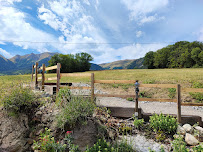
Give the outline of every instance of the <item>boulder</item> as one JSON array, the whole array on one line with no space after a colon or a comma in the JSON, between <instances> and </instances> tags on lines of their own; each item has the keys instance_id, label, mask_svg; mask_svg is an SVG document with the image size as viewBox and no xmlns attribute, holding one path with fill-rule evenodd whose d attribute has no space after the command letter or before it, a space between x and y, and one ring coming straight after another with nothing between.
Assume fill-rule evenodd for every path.
<instances>
[{"instance_id":1,"label":"boulder","mask_svg":"<svg viewBox=\"0 0 203 152\"><path fill-rule=\"evenodd\" d=\"M177 133L182 134L180 135L185 135L186 133L185 129L179 125L178 125L177 129Z\"/></svg>"},{"instance_id":2,"label":"boulder","mask_svg":"<svg viewBox=\"0 0 203 152\"><path fill-rule=\"evenodd\" d=\"M1 116L0 123L0 151L2 152L6 151L7 152L23 152L28 150L29 146L27 139L29 129L28 122L28 118L26 115L22 114L17 117L12 116L8 116L8 114L4 112L0 112L0 118Z\"/></svg>"},{"instance_id":3,"label":"boulder","mask_svg":"<svg viewBox=\"0 0 203 152\"><path fill-rule=\"evenodd\" d=\"M184 130L188 133L192 133L193 129L191 125L190 124L187 124L183 125Z\"/></svg>"},{"instance_id":4,"label":"boulder","mask_svg":"<svg viewBox=\"0 0 203 152\"><path fill-rule=\"evenodd\" d=\"M188 133L186 133L185 138L185 142L189 145L194 146L198 144L199 142L194 136Z\"/></svg>"},{"instance_id":5,"label":"boulder","mask_svg":"<svg viewBox=\"0 0 203 152\"><path fill-rule=\"evenodd\" d=\"M92 147L95 142L97 141L98 129L98 125L96 121L94 120L96 119L90 119L86 122L88 123L84 125L78 125L74 128L73 132L73 136L74 140L73 143L79 146L79 149L82 151L86 150L86 146L88 145L88 147Z\"/></svg>"},{"instance_id":6,"label":"boulder","mask_svg":"<svg viewBox=\"0 0 203 152\"><path fill-rule=\"evenodd\" d=\"M195 128L199 133L200 136L203 137L203 128L199 126L196 126Z\"/></svg>"}]
</instances>

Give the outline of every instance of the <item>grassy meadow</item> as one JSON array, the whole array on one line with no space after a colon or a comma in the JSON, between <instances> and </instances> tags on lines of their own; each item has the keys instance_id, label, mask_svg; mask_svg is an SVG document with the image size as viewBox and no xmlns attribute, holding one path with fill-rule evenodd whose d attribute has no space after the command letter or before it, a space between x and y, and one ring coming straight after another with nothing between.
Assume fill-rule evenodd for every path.
<instances>
[{"instance_id":1,"label":"grassy meadow","mask_svg":"<svg viewBox=\"0 0 203 152\"><path fill-rule=\"evenodd\" d=\"M185 69L134 69L116 70L94 71L89 71L86 73L95 73L95 79L98 80L139 80L139 83L143 83L148 84L148 83L155 84L181 84L182 87L192 87L193 82L194 83L199 83L203 84L203 69L201 68L189 68ZM8 89L17 84L24 83L29 83L31 80L31 75L7 75L5 76L0 76L0 95L2 96L7 90ZM97 84L98 88L109 92L110 93L119 93L130 94L134 93L133 85L121 84ZM167 98L168 96L164 94L168 93L167 89L162 89L161 93L160 94L160 89L149 89L145 88L147 89L141 90L146 94L148 95L145 96L156 97L160 97ZM61 82L77 82L90 83L90 78L88 77L62 77ZM56 77L56 74L46 74L45 77ZM151 93L155 91L159 94L153 93ZM46 81L49 82L57 82L55 81ZM39 74L40 78L41 74Z\"/></svg>"}]
</instances>

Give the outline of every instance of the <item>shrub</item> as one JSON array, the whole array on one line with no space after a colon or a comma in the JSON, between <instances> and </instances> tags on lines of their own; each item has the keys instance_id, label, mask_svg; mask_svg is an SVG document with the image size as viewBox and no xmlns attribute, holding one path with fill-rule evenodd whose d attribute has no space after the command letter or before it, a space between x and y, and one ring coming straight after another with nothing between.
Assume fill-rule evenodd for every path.
<instances>
[{"instance_id":1,"label":"shrub","mask_svg":"<svg viewBox=\"0 0 203 152\"><path fill-rule=\"evenodd\" d=\"M176 139L175 137L173 141L172 142L173 152L181 152L179 151L184 152L189 152L189 151L186 146L186 143L184 141L182 136L180 134Z\"/></svg>"},{"instance_id":2,"label":"shrub","mask_svg":"<svg viewBox=\"0 0 203 152\"><path fill-rule=\"evenodd\" d=\"M60 96L57 97L60 104L59 105L61 112L57 117L58 125L58 127L63 128L64 128L64 125L67 124L71 127L73 127L78 123L82 124L86 122L87 118L87 117L92 116L95 108L95 104L88 98L83 97L79 96L74 96L67 94L65 94L60 97ZM65 101L62 99L65 98L66 100L66 97L70 99L71 100ZM62 90L58 91L61 92L65 92ZM62 103L64 104L61 104Z\"/></svg>"},{"instance_id":3,"label":"shrub","mask_svg":"<svg viewBox=\"0 0 203 152\"><path fill-rule=\"evenodd\" d=\"M121 123L121 126L119 128L119 133L126 135L132 133L132 127L127 125L128 124Z\"/></svg>"},{"instance_id":4,"label":"shrub","mask_svg":"<svg viewBox=\"0 0 203 152\"><path fill-rule=\"evenodd\" d=\"M4 96L2 100L3 106L6 110L10 111L10 112L15 114L22 113L30 114L31 111L39 105L38 98L30 89L26 88L18 87L13 87L8 94Z\"/></svg>"},{"instance_id":5,"label":"shrub","mask_svg":"<svg viewBox=\"0 0 203 152\"><path fill-rule=\"evenodd\" d=\"M141 91L139 94L139 97L142 98L151 98L151 94L145 91Z\"/></svg>"},{"instance_id":6,"label":"shrub","mask_svg":"<svg viewBox=\"0 0 203 152\"><path fill-rule=\"evenodd\" d=\"M135 128L140 129L142 126L143 128L144 123L144 119L136 119L135 118L134 123Z\"/></svg>"},{"instance_id":7,"label":"shrub","mask_svg":"<svg viewBox=\"0 0 203 152\"><path fill-rule=\"evenodd\" d=\"M176 93L176 88L168 88L169 93L168 97L169 95L169 98L173 99L175 97Z\"/></svg>"},{"instance_id":8,"label":"shrub","mask_svg":"<svg viewBox=\"0 0 203 152\"><path fill-rule=\"evenodd\" d=\"M150 127L156 132L160 131L158 130L165 132L167 134L174 134L176 131L178 123L177 124L177 119L172 116L166 115L168 116L165 116L162 114L159 115L155 114L152 116L150 116L150 120L149 121L150 123Z\"/></svg>"},{"instance_id":9,"label":"shrub","mask_svg":"<svg viewBox=\"0 0 203 152\"><path fill-rule=\"evenodd\" d=\"M110 142L108 142L104 139L99 139L95 145L94 143L94 146L90 148L87 147L87 150L84 152L135 152L135 150L133 150L132 146L127 143L127 142L123 140L119 143L118 142L113 146L111 146Z\"/></svg>"},{"instance_id":10,"label":"shrub","mask_svg":"<svg viewBox=\"0 0 203 152\"><path fill-rule=\"evenodd\" d=\"M192 98L196 99L197 104L198 103L202 103L203 101L203 93L189 93L192 97ZM193 83L192 87L195 88L203 88L203 84L199 82L193 82Z\"/></svg>"},{"instance_id":11,"label":"shrub","mask_svg":"<svg viewBox=\"0 0 203 152\"><path fill-rule=\"evenodd\" d=\"M134 101L134 98L128 97L127 100L130 101Z\"/></svg>"},{"instance_id":12,"label":"shrub","mask_svg":"<svg viewBox=\"0 0 203 152\"><path fill-rule=\"evenodd\" d=\"M40 150L42 152L65 152L65 150L67 146L66 144L62 144L58 142L55 141L54 137L51 136L50 133L51 130L47 128L45 128L45 132L44 133L40 133L39 141L37 143L34 139L34 147L33 145L34 150Z\"/></svg>"}]
</instances>

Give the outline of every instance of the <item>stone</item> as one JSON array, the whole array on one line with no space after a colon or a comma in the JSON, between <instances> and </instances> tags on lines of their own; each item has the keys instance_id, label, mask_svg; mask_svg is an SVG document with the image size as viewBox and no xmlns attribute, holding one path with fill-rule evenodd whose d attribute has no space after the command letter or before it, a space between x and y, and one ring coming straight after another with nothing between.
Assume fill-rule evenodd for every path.
<instances>
[{"instance_id":1,"label":"stone","mask_svg":"<svg viewBox=\"0 0 203 152\"><path fill-rule=\"evenodd\" d=\"M193 129L191 125L190 124L187 124L183 125L183 127L187 133L192 133Z\"/></svg>"},{"instance_id":2,"label":"stone","mask_svg":"<svg viewBox=\"0 0 203 152\"><path fill-rule=\"evenodd\" d=\"M73 132L73 136L74 140L73 143L77 145L79 145L79 149L82 151L85 151L86 149L87 144L89 146L87 147L92 147L97 140L98 130L98 124L97 124L95 119L90 119L88 120L86 125L78 125L74 128Z\"/></svg>"},{"instance_id":3,"label":"stone","mask_svg":"<svg viewBox=\"0 0 203 152\"><path fill-rule=\"evenodd\" d=\"M26 115L22 114L21 114L17 117L11 117L6 114L8 113L4 113L2 110L0 113L0 151L2 152L6 151L7 152L23 152L28 150L29 148L29 144L27 144L27 139L24 137L28 136L29 127L28 124L28 118Z\"/></svg>"},{"instance_id":4,"label":"stone","mask_svg":"<svg viewBox=\"0 0 203 152\"><path fill-rule=\"evenodd\" d=\"M203 128L199 126L196 126L195 128L199 133L200 136L203 137Z\"/></svg>"},{"instance_id":5,"label":"stone","mask_svg":"<svg viewBox=\"0 0 203 152\"><path fill-rule=\"evenodd\" d=\"M199 142L194 136L188 133L186 133L185 138L185 142L189 145L194 146L198 144Z\"/></svg>"},{"instance_id":6,"label":"stone","mask_svg":"<svg viewBox=\"0 0 203 152\"><path fill-rule=\"evenodd\" d=\"M180 133L181 135L185 135L186 133L185 129L179 125L178 125L177 129L177 133Z\"/></svg>"}]
</instances>

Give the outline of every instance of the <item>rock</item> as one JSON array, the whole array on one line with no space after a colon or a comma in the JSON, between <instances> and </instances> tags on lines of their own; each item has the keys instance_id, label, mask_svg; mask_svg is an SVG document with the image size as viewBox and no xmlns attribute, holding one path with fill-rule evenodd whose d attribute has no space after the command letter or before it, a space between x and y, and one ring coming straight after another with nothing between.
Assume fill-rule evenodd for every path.
<instances>
[{"instance_id":1,"label":"rock","mask_svg":"<svg viewBox=\"0 0 203 152\"><path fill-rule=\"evenodd\" d=\"M78 125L74 128L73 132L73 136L74 140L73 143L77 145L79 145L79 149L82 151L85 151L86 149L87 144L89 146L87 147L92 147L93 145L97 140L98 129L98 125L94 119L90 119L88 120L86 125Z\"/></svg>"},{"instance_id":2,"label":"rock","mask_svg":"<svg viewBox=\"0 0 203 152\"><path fill-rule=\"evenodd\" d=\"M185 138L185 142L189 145L190 145L194 146L198 144L199 142L194 136L188 133L186 133Z\"/></svg>"},{"instance_id":3,"label":"rock","mask_svg":"<svg viewBox=\"0 0 203 152\"><path fill-rule=\"evenodd\" d=\"M185 129L179 125L178 125L177 129L177 133L180 133L181 135L185 135L186 133Z\"/></svg>"},{"instance_id":4,"label":"rock","mask_svg":"<svg viewBox=\"0 0 203 152\"><path fill-rule=\"evenodd\" d=\"M3 152L3 151L10 152L23 152L28 150L29 146L27 143L27 139L24 137L28 136L29 127L28 124L28 117L26 116L27 115L21 114L17 117L11 117L7 115L7 113L0 112L0 118L1 116L0 123L0 151Z\"/></svg>"},{"instance_id":5,"label":"rock","mask_svg":"<svg viewBox=\"0 0 203 152\"><path fill-rule=\"evenodd\" d=\"M203 137L203 128L199 126L196 126L195 128L199 133L199 135Z\"/></svg>"},{"instance_id":6,"label":"rock","mask_svg":"<svg viewBox=\"0 0 203 152\"><path fill-rule=\"evenodd\" d=\"M187 124L183 125L183 127L187 133L192 133L193 129L191 125L190 124Z\"/></svg>"}]
</instances>

